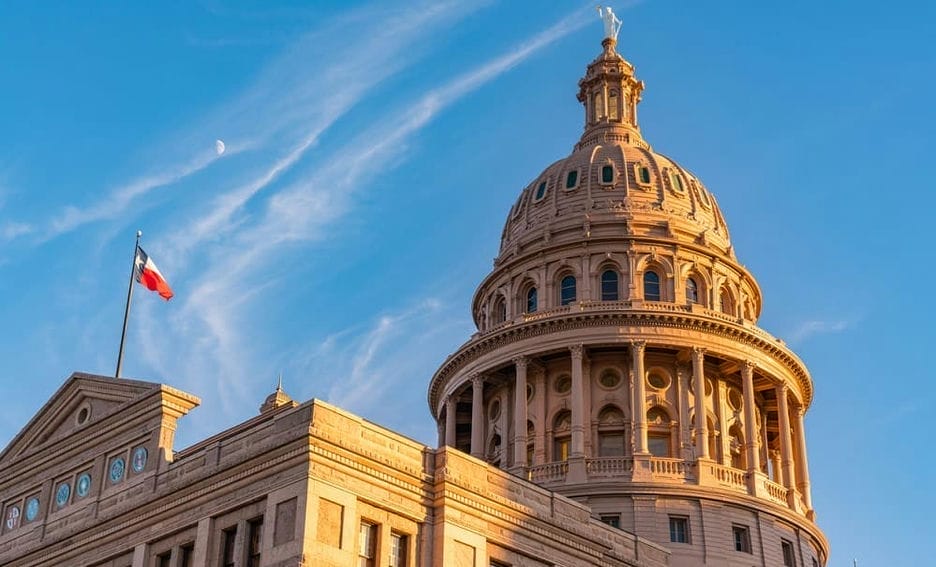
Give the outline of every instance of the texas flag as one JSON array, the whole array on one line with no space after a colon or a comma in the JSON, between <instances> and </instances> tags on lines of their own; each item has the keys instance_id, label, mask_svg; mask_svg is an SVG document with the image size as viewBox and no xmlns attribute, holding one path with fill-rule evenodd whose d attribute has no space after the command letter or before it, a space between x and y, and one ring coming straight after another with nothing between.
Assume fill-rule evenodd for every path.
<instances>
[{"instance_id":1,"label":"texas flag","mask_svg":"<svg viewBox=\"0 0 936 567\"><path fill-rule=\"evenodd\" d=\"M158 292L161 297L168 301L174 295L170 287L163 276L149 256L138 245L134 265L134 277L137 282L140 283L150 290Z\"/></svg>"}]
</instances>

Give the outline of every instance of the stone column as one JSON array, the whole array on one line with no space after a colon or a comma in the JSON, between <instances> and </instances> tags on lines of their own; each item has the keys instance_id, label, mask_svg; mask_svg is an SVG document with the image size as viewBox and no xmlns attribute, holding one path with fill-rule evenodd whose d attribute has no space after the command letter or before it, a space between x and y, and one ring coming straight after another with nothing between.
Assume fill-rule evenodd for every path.
<instances>
[{"instance_id":1,"label":"stone column","mask_svg":"<svg viewBox=\"0 0 936 567\"><path fill-rule=\"evenodd\" d=\"M584 433L585 429L584 422L585 411L584 404L583 363L584 346L579 344L570 347L572 367L571 409L572 413L570 457L584 457Z\"/></svg>"},{"instance_id":2,"label":"stone column","mask_svg":"<svg viewBox=\"0 0 936 567\"><path fill-rule=\"evenodd\" d=\"M455 448L456 440L456 400L454 394L447 396L445 403L446 410L445 427L445 445Z\"/></svg>"},{"instance_id":3,"label":"stone column","mask_svg":"<svg viewBox=\"0 0 936 567\"><path fill-rule=\"evenodd\" d=\"M781 448L781 464L783 485L792 491L794 487L792 453L792 446L788 404L787 397L788 386L784 383L776 387L776 393L778 401L778 408Z\"/></svg>"},{"instance_id":4,"label":"stone column","mask_svg":"<svg viewBox=\"0 0 936 567\"><path fill-rule=\"evenodd\" d=\"M682 365L676 365L677 385L677 398L679 406L679 420L680 430L679 434L680 446L680 455L683 460L691 460L691 446L689 418L688 389L688 372Z\"/></svg>"},{"instance_id":5,"label":"stone column","mask_svg":"<svg viewBox=\"0 0 936 567\"><path fill-rule=\"evenodd\" d=\"M471 445L470 450L472 456L480 459L484 459L484 441L483 437L484 421L483 392L484 378L476 374L471 377L472 389L472 404Z\"/></svg>"},{"instance_id":6,"label":"stone column","mask_svg":"<svg viewBox=\"0 0 936 567\"><path fill-rule=\"evenodd\" d=\"M695 392L695 422L696 436L696 455L697 459L708 459L710 456L708 452L708 438L705 404L704 356L705 349L698 347L693 347L692 359L693 373L693 380Z\"/></svg>"},{"instance_id":7,"label":"stone column","mask_svg":"<svg viewBox=\"0 0 936 567\"><path fill-rule=\"evenodd\" d=\"M752 361L744 361L741 368L742 380L744 408L745 443L745 455L748 472L760 471L756 424L753 376L755 365Z\"/></svg>"},{"instance_id":8,"label":"stone column","mask_svg":"<svg viewBox=\"0 0 936 567\"><path fill-rule=\"evenodd\" d=\"M631 341L631 353L633 368L634 398L632 402L634 423L635 423L635 453L644 454L648 452L647 426L646 417L646 393L644 363L645 341Z\"/></svg>"},{"instance_id":9,"label":"stone column","mask_svg":"<svg viewBox=\"0 0 936 567\"><path fill-rule=\"evenodd\" d=\"M807 510L812 510L811 499L811 495L806 448L804 421L805 408L801 405L796 408L796 428L797 434L796 438L798 459L797 462L797 489L801 494L803 498L803 502Z\"/></svg>"},{"instance_id":10,"label":"stone column","mask_svg":"<svg viewBox=\"0 0 936 567\"><path fill-rule=\"evenodd\" d=\"M727 391L727 384L719 377L714 384L712 405L717 418L718 428L718 441L716 446L721 448L721 458L720 463L725 466L731 466L732 462L731 437L729 434L728 418L726 409ZM718 460L718 455L712 455L713 460Z\"/></svg>"},{"instance_id":11,"label":"stone column","mask_svg":"<svg viewBox=\"0 0 936 567\"><path fill-rule=\"evenodd\" d=\"M534 464L542 464L546 462L546 447L547 411L547 386L545 369L538 365L533 372L534 379L535 395L536 405L538 418L536 420L536 435L534 443Z\"/></svg>"},{"instance_id":12,"label":"stone column","mask_svg":"<svg viewBox=\"0 0 936 567\"><path fill-rule=\"evenodd\" d=\"M521 356L514 359L516 374L514 398L514 456L513 463L515 467L525 467L530 465L527 461L527 423L528 419L527 390L527 380L528 358Z\"/></svg>"}]
</instances>

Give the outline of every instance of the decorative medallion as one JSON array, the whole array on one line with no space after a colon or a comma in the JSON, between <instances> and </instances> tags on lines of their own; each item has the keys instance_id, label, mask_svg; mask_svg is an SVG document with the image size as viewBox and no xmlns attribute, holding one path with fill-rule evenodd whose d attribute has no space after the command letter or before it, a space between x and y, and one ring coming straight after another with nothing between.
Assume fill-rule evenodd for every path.
<instances>
[{"instance_id":1,"label":"decorative medallion","mask_svg":"<svg viewBox=\"0 0 936 567\"><path fill-rule=\"evenodd\" d=\"M20 508L16 505L8 507L6 516L5 525L7 530L11 530L17 527L19 523L20 513Z\"/></svg>"},{"instance_id":2,"label":"decorative medallion","mask_svg":"<svg viewBox=\"0 0 936 567\"><path fill-rule=\"evenodd\" d=\"M123 458L119 457L112 461L109 471L109 476L111 483L118 483L123 479L125 472L125 462Z\"/></svg>"},{"instance_id":3,"label":"decorative medallion","mask_svg":"<svg viewBox=\"0 0 936 567\"><path fill-rule=\"evenodd\" d=\"M132 469L135 473L140 473L145 469L148 454L145 447L139 447L134 450L131 463Z\"/></svg>"},{"instance_id":4,"label":"decorative medallion","mask_svg":"<svg viewBox=\"0 0 936 567\"><path fill-rule=\"evenodd\" d=\"M37 497L33 497L28 499L26 503L25 513L26 521L30 522L36 519L38 515L39 509L39 500Z\"/></svg>"},{"instance_id":5,"label":"decorative medallion","mask_svg":"<svg viewBox=\"0 0 936 567\"><path fill-rule=\"evenodd\" d=\"M56 506L60 508L65 506L68 502L71 492L71 485L67 482L62 482L58 487L56 491L55 498Z\"/></svg>"},{"instance_id":6,"label":"decorative medallion","mask_svg":"<svg viewBox=\"0 0 936 567\"><path fill-rule=\"evenodd\" d=\"M78 478L76 484L76 493L78 497L83 498L89 494L91 485L91 479L90 474L86 473L82 473Z\"/></svg>"}]
</instances>

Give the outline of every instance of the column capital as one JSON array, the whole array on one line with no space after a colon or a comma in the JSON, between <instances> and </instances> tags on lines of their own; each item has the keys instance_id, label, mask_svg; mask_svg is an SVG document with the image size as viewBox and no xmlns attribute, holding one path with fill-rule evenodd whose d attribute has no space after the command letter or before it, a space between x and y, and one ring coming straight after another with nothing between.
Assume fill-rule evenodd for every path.
<instances>
[{"instance_id":1,"label":"column capital","mask_svg":"<svg viewBox=\"0 0 936 567\"><path fill-rule=\"evenodd\" d=\"M794 413L797 418L801 420L804 416L806 411L803 405L795 405L794 408Z\"/></svg>"},{"instance_id":2,"label":"column capital","mask_svg":"<svg viewBox=\"0 0 936 567\"><path fill-rule=\"evenodd\" d=\"M634 340L629 342L632 349L636 352L640 352L644 351L645 347L646 347L647 341L643 340Z\"/></svg>"},{"instance_id":3,"label":"column capital","mask_svg":"<svg viewBox=\"0 0 936 567\"><path fill-rule=\"evenodd\" d=\"M485 380L484 376L479 373L474 373L469 375L469 379L473 387L483 386Z\"/></svg>"},{"instance_id":4,"label":"column capital","mask_svg":"<svg viewBox=\"0 0 936 567\"><path fill-rule=\"evenodd\" d=\"M584 344L576 344L569 347L570 352L573 359L582 359L584 352Z\"/></svg>"},{"instance_id":5,"label":"column capital","mask_svg":"<svg viewBox=\"0 0 936 567\"><path fill-rule=\"evenodd\" d=\"M526 370L529 365L530 361L529 357L522 355L512 358L512 361L518 369L522 368Z\"/></svg>"},{"instance_id":6,"label":"column capital","mask_svg":"<svg viewBox=\"0 0 936 567\"><path fill-rule=\"evenodd\" d=\"M785 396L786 394L789 390L789 386L786 382L782 382L778 384L777 383L776 388L778 394L781 394Z\"/></svg>"},{"instance_id":7,"label":"column capital","mask_svg":"<svg viewBox=\"0 0 936 567\"><path fill-rule=\"evenodd\" d=\"M456 403L457 399L457 397L455 393L454 392L449 394L445 397L444 402L446 406L451 405Z\"/></svg>"},{"instance_id":8,"label":"column capital","mask_svg":"<svg viewBox=\"0 0 936 567\"><path fill-rule=\"evenodd\" d=\"M753 361L749 360L743 360L741 367L743 372L752 373L757 367L757 363Z\"/></svg>"}]
</instances>

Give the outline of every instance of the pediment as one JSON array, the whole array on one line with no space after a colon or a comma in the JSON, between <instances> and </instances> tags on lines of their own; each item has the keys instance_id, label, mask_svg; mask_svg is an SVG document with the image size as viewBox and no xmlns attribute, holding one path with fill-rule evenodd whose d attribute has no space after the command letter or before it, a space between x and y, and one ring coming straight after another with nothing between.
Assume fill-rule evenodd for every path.
<instances>
[{"instance_id":1,"label":"pediment","mask_svg":"<svg viewBox=\"0 0 936 567\"><path fill-rule=\"evenodd\" d=\"M160 389L161 384L81 373L74 373L68 379L0 454L0 466L20 456L33 453L57 441L84 429L89 425L117 412L123 407L142 397Z\"/></svg>"}]
</instances>

